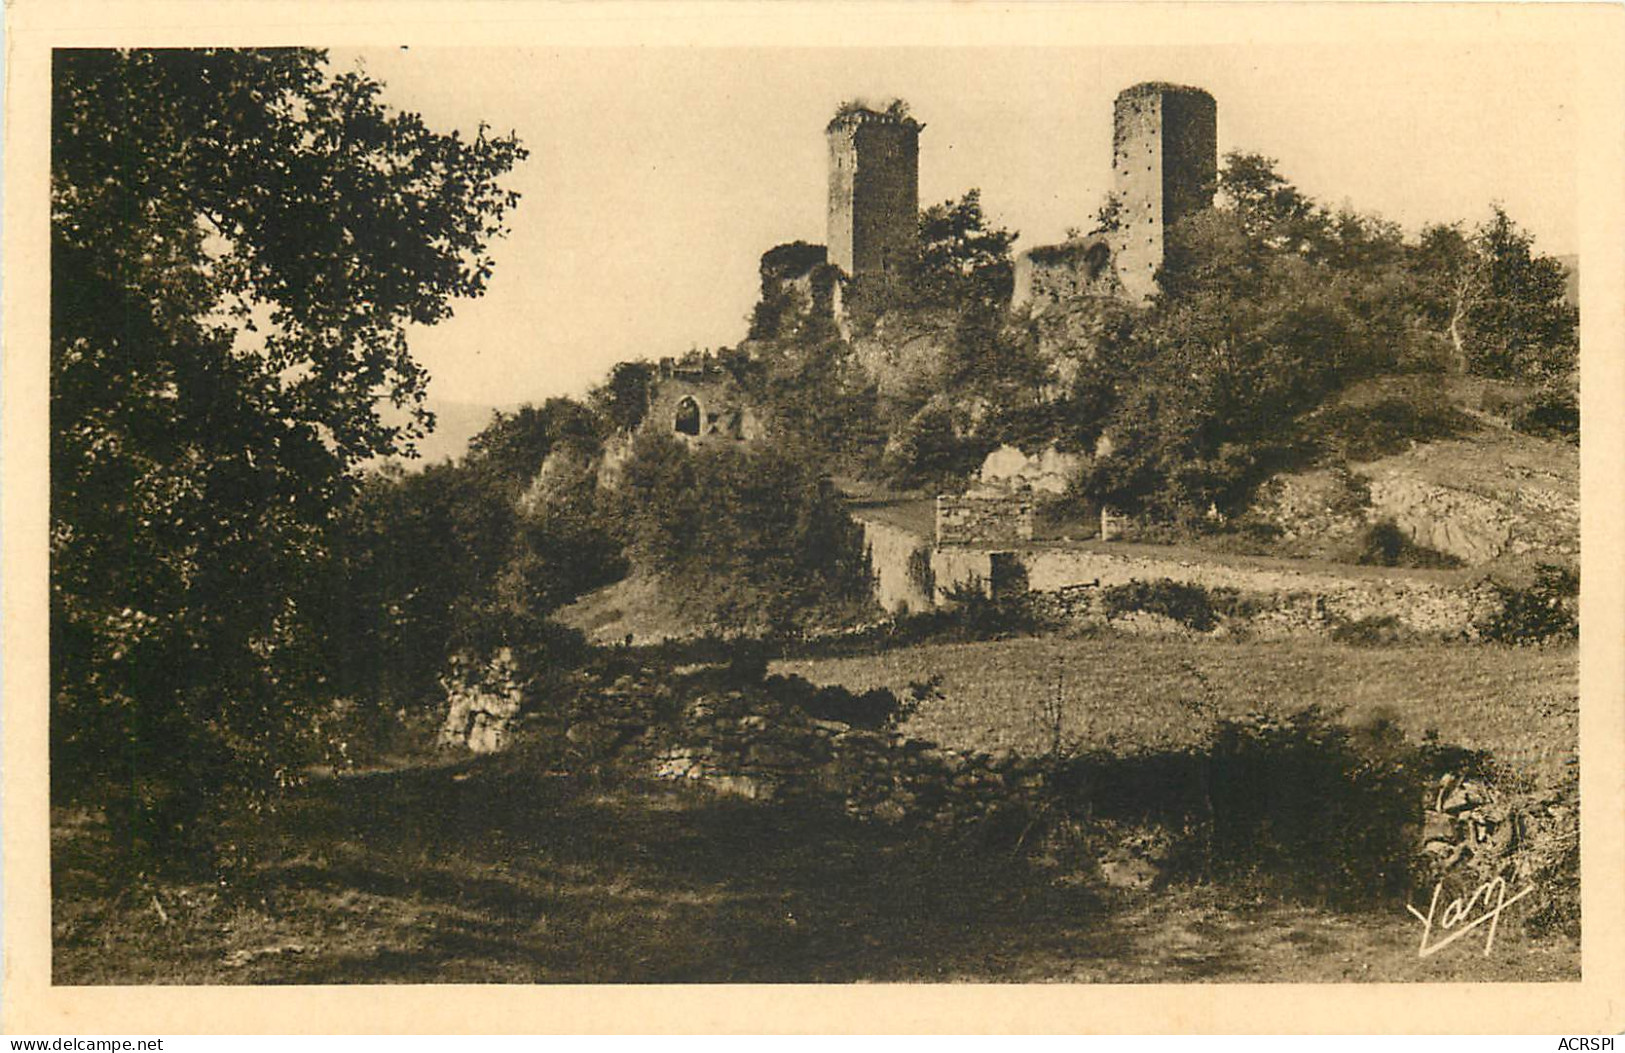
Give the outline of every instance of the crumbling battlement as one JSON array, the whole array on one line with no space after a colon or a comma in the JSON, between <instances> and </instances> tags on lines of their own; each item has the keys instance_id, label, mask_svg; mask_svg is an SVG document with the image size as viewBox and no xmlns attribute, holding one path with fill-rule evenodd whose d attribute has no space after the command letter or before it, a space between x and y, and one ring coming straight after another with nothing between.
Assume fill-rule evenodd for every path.
<instances>
[{"instance_id":1,"label":"crumbling battlement","mask_svg":"<svg viewBox=\"0 0 1625 1053\"><path fill-rule=\"evenodd\" d=\"M667 358L661 360L642 427L670 434L691 446L723 442L748 441L762 437L763 429L733 375L707 354L685 356L682 360Z\"/></svg>"},{"instance_id":2,"label":"crumbling battlement","mask_svg":"<svg viewBox=\"0 0 1625 1053\"><path fill-rule=\"evenodd\" d=\"M1165 232L1169 225L1212 204L1217 178L1216 102L1202 89L1160 82L1146 82L1119 93L1114 104L1113 165L1113 195L1117 203L1114 228L1105 233L1021 252L1016 261L1013 306L1030 304L1035 314L1083 295L1113 295L1141 302L1157 291L1156 276L1165 256Z\"/></svg>"}]
</instances>

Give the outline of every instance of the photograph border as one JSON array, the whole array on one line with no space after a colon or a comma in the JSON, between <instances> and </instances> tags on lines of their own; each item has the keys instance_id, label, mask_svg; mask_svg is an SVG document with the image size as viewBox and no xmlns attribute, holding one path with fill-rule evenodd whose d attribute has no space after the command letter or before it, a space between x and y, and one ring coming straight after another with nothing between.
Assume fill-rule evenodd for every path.
<instances>
[{"instance_id":1,"label":"photograph border","mask_svg":"<svg viewBox=\"0 0 1625 1053\"><path fill-rule=\"evenodd\" d=\"M0 388L0 500L4 617L0 776L4 940L0 1028L7 1033L318 1033L1338 1033L1619 1032L1625 1024L1625 638L1625 503L1622 407L1625 384L1625 7L1612 4L1246 4L720 3L346 2L342 3L76 2L18 0L7 8L4 239L4 354ZM1582 353L1581 537L1588 574L1581 593L1582 981L1544 984L808 985L65 987L51 985L47 700L49 95L50 49L63 46L432 45L720 47L1252 46L1352 40L1534 42L1573 46L1579 78Z\"/></svg>"}]
</instances>

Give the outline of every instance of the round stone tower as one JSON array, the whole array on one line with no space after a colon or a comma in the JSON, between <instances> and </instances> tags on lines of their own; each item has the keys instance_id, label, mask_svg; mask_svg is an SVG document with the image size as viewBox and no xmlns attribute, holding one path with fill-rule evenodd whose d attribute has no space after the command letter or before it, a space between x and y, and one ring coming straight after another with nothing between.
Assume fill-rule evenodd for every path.
<instances>
[{"instance_id":1,"label":"round stone tower","mask_svg":"<svg viewBox=\"0 0 1625 1053\"><path fill-rule=\"evenodd\" d=\"M1164 260L1165 231L1169 224L1212 204L1217 176L1216 102L1210 94L1199 88L1150 81L1127 88L1116 97L1114 116L1114 185L1121 209L1114 254L1117 273L1126 294L1132 299L1145 299L1156 291L1155 273Z\"/></svg>"}]
</instances>

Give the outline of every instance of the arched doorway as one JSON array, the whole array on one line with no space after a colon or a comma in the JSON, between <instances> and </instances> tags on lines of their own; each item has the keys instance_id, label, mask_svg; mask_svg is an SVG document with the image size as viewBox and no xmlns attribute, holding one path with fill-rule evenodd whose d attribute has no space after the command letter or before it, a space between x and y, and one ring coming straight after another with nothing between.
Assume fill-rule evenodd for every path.
<instances>
[{"instance_id":1,"label":"arched doorway","mask_svg":"<svg viewBox=\"0 0 1625 1053\"><path fill-rule=\"evenodd\" d=\"M694 436L699 436L701 428L701 409L699 403L691 396L685 396L677 403L674 424L674 432Z\"/></svg>"}]
</instances>

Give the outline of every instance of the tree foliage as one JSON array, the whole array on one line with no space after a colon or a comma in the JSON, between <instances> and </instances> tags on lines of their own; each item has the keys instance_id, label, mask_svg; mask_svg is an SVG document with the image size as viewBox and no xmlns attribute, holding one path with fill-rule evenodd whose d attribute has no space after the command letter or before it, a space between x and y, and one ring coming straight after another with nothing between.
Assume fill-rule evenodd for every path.
<instances>
[{"instance_id":1,"label":"tree foliage","mask_svg":"<svg viewBox=\"0 0 1625 1053\"><path fill-rule=\"evenodd\" d=\"M1488 222L1469 235L1459 226L1433 226L1412 244L1396 224L1346 208L1330 212L1279 175L1272 158L1231 153L1221 174L1222 203L1170 226L1158 297L1128 325L1099 328L1094 354L1072 382L1084 412L1094 414L1114 451L1091 466L1083 490L1098 500L1163 518L1178 519L1243 507L1259 479L1315 451L1298 422L1340 388L1373 374L1442 368L1450 360L1481 375L1528 380L1553 388L1572 377L1575 315L1562 301L1563 271L1558 262L1533 252L1532 241L1498 207ZM1546 415L1530 425L1566 420L1560 393L1540 406Z\"/></svg>"},{"instance_id":2,"label":"tree foliage","mask_svg":"<svg viewBox=\"0 0 1625 1053\"><path fill-rule=\"evenodd\" d=\"M317 660L315 579L325 561L330 520L360 460L405 449L431 420L422 407L425 374L407 351L406 326L443 321L456 298L480 295L492 270L491 246L516 198L499 180L525 153L513 136L442 134L380 102L381 85L358 72L332 74L322 52L291 50L57 51L53 70L51 363L53 787L109 801L117 834L166 850L197 835L205 795L240 790L256 797L291 779L306 752L309 711L333 686ZM406 411L406 424L385 420L384 403Z\"/></svg>"},{"instance_id":3,"label":"tree foliage","mask_svg":"<svg viewBox=\"0 0 1625 1053\"><path fill-rule=\"evenodd\" d=\"M1436 224L1423 229L1413 268L1422 312L1432 326L1448 335L1456 369L1499 379L1522 379L1551 384L1568 377L1577 365L1577 311L1564 300L1565 271L1559 260L1536 253L1532 236L1518 227L1501 206L1494 205L1489 219L1468 233L1460 224Z\"/></svg>"},{"instance_id":4,"label":"tree foliage","mask_svg":"<svg viewBox=\"0 0 1625 1053\"><path fill-rule=\"evenodd\" d=\"M871 602L870 567L861 529L848 515L838 494L807 460L777 447L713 447L689 451L665 434L640 434L624 471L621 497L634 563L664 579L688 603L691 613L724 628L779 631L848 615Z\"/></svg>"},{"instance_id":5,"label":"tree foliage","mask_svg":"<svg viewBox=\"0 0 1625 1053\"><path fill-rule=\"evenodd\" d=\"M959 309L1000 309L1010 301L1013 279L1011 247L1018 233L991 225L982 209L979 189L972 188L959 199L927 207L920 214L917 253L908 276L909 296L914 305L949 307Z\"/></svg>"}]
</instances>

